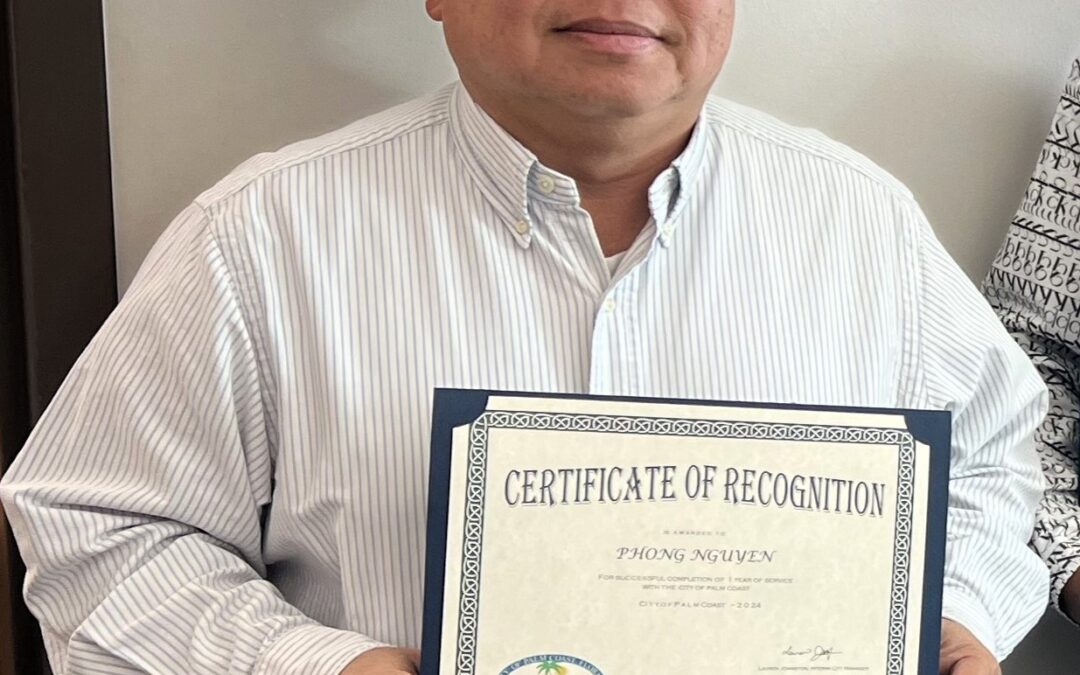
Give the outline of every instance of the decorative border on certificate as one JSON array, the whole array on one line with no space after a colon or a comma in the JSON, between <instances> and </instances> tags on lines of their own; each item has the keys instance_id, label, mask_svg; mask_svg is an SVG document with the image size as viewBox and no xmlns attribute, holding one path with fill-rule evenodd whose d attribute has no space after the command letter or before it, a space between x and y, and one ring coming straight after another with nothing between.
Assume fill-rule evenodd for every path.
<instances>
[{"instance_id":1,"label":"decorative border on certificate","mask_svg":"<svg viewBox=\"0 0 1080 675\"><path fill-rule=\"evenodd\" d=\"M488 431L494 429L542 430L668 436L703 437L758 440L873 444L898 446L897 505L894 533L893 577L886 675L901 675L905 656L908 592L915 485L915 440L910 432L902 429L886 428L644 417L512 411L486 411L471 426L467 465L465 519L463 536L456 669L460 675L475 675L475 659L486 488Z\"/></svg>"}]
</instances>

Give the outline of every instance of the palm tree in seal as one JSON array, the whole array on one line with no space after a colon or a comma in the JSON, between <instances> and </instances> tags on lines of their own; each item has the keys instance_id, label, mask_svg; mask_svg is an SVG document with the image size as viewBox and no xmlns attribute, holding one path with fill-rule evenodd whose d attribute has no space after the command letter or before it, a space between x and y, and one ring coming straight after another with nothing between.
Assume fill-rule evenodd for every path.
<instances>
[{"instance_id":1,"label":"palm tree in seal","mask_svg":"<svg viewBox=\"0 0 1080 675\"><path fill-rule=\"evenodd\" d=\"M544 661L537 666L538 673L541 675L566 675L567 669L565 666L551 659Z\"/></svg>"}]
</instances>

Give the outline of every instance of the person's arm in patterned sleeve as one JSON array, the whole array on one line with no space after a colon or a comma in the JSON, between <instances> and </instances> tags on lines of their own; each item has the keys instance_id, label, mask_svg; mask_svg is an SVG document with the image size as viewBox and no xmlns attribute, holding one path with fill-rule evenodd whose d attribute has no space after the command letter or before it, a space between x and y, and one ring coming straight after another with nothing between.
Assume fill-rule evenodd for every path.
<instances>
[{"instance_id":1,"label":"person's arm in patterned sleeve","mask_svg":"<svg viewBox=\"0 0 1080 675\"><path fill-rule=\"evenodd\" d=\"M1025 296L1026 285L1009 270L1010 250L1031 245L1023 241L1024 233L1010 233L1009 241L995 263L984 286L984 292L1013 336L1031 357L1047 384L1051 398L1048 416L1036 432L1036 443L1049 487L1038 512L1033 544L1051 570L1051 602L1066 612L1075 621L1080 622L1080 508L1077 495L1077 424L1080 413L1080 357L1076 335L1070 342L1062 339L1057 319L1077 322L1075 311L1070 317L1063 314L1059 303L1037 302Z\"/></svg>"},{"instance_id":2,"label":"person's arm in patterned sleeve","mask_svg":"<svg viewBox=\"0 0 1080 675\"><path fill-rule=\"evenodd\" d=\"M1036 442L1049 487L1038 513L1033 544L1051 570L1051 603L1080 624L1080 500L1078 496L1078 445L1080 430L1080 59L1073 64L1072 75L1061 98L1055 120L1022 205L985 282L983 292L1018 343L1028 352L1051 392L1049 414L1036 433Z\"/></svg>"}]
</instances>

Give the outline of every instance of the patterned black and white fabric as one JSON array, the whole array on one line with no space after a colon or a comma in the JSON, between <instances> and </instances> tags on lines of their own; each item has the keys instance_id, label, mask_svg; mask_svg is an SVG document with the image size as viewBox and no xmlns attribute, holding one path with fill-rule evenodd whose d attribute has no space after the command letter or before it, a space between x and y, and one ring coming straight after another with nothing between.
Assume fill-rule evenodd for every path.
<instances>
[{"instance_id":1,"label":"patterned black and white fabric","mask_svg":"<svg viewBox=\"0 0 1080 675\"><path fill-rule=\"evenodd\" d=\"M1033 545L1051 568L1051 603L1058 607L1060 594L1066 583L1080 567L1080 502L1078 498L1078 450L1080 410L1080 57L1074 63L1026 195L984 285L985 294L1018 342L1029 352L1049 387L1051 398L1049 415L1035 435L1049 488L1038 515Z\"/></svg>"}]
</instances>

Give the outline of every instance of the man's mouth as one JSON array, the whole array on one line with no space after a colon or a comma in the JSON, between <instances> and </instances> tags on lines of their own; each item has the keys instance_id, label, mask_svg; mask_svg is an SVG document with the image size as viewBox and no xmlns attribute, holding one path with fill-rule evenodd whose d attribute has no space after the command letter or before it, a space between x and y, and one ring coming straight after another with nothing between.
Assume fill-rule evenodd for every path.
<instances>
[{"instance_id":1,"label":"man's mouth","mask_svg":"<svg viewBox=\"0 0 1080 675\"><path fill-rule=\"evenodd\" d=\"M621 35L656 39L660 39L659 35L654 31L633 22L621 21L613 21L601 19L586 19L577 21L557 29L557 32L583 32L604 35Z\"/></svg>"},{"instance_id":2,"label":"man's mouth","mask_svg":"<svg viewBox=\"0 0 1080 675\"><path fill-rule=\"evenodd\" d=\"M559 28L554 32L577 38L592 48L607 52L629 54L643 52L663 41L663 37L655 31L636 23L624 21L616 21L594 18L572 22Z\"/></svg>"}]
</instances>

